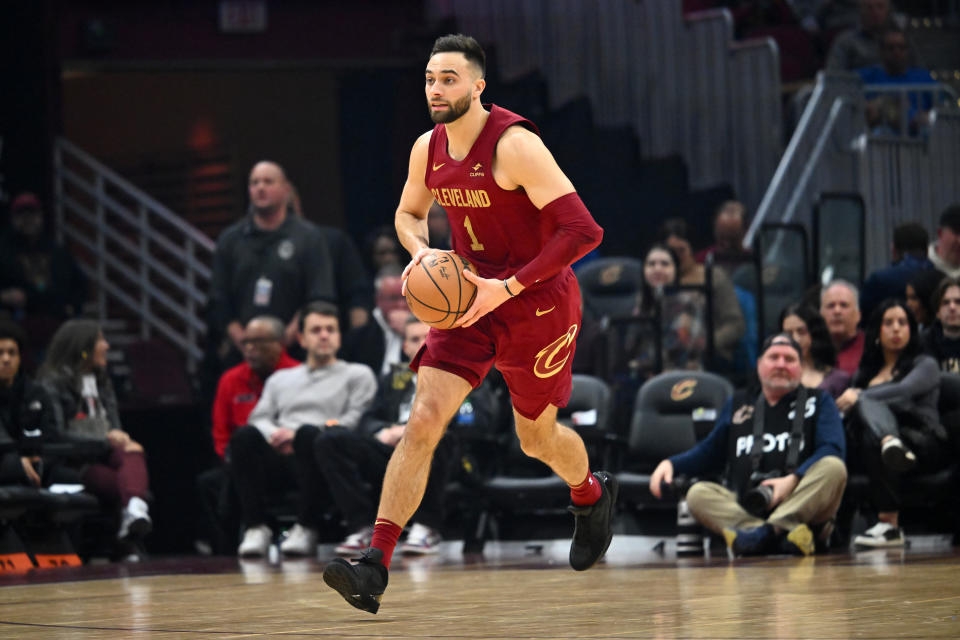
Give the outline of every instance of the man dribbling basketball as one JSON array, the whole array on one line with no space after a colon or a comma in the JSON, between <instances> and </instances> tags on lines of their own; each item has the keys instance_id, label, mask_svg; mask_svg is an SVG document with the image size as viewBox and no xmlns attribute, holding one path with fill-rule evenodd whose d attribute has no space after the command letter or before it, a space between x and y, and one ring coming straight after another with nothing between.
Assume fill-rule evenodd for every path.
<instances>
[{"instance_id":1,"label":"man dribbling basketball","mask_svg":"<svg viewBox=\"0 0 960 640\"><path fill-rule=\"evenodd\" d=\"M405 432L388 465L371 545L353 565L339 558L325 567L324 580L354 606L376 614L387 583L388 567L403 526L412 517L424 493L434 449L466 394L480 383L494 363L510 388L518 436L524 453L545 463L570 485L576 525L569 560L574 569L587 570L603 556L612 537L611 520L617 493L616 478L605 472L590 473L585 445L574 431L556 423L557 408L566 404L571 390L571 364L581 317L581 296L570 265L600 243L602 232L541 140L534 124L493 104L488 111L479 99L485 86L485 54L474 38L451 34L435 41L425 73L428 110L436 126L417 140L412 149L408 175L394 220L400 241L414 258L403 273L404 280L428 249L427 215L435 199L450 216L454 251L472 261L480 276L464 271L465 277L479 287L473 304L452 330L431 329L425 344L410 365L419 375L418 387Z\"/></svg>"}]
</instances>

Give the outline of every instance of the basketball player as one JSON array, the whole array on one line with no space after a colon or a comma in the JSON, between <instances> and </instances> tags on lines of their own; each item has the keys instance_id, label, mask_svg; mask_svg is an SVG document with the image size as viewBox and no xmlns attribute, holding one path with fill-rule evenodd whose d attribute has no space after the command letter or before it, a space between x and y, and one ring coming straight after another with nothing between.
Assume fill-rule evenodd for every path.
<instances>
[{"instance_id":1,"label":"basketball player","mask_svg":"<svg viewBox=\"0 0 960 640\"><path fill-rule=\"evenodd\" d=\"M494 105L482 105L480 98L484 88L485 54L474 38L450 34L435 41L425 73L427 107L436 126L415 141L395 221L399 240L414 258L403 273L403 281L428 250L427 215L434 200L447 210L451 221L453 250L471 260L481 277L464 270L464 276L479 288L473 305L451 330L430 329L426 342L409 366L418 372L418 386L405 434L393 453L387 469L371 545L354 564L338 558L325 567L324 580L354 606L376 614L385 588L392 554L404 526L416 510L424 492L434 451L446 426L472 387L478 386L494 363L503 375L511 392L517 433L524 453L548 464L570 487L576 526L569 560L575 570L587 570L604 555L612 536L611 519L617 494L616 478L605 472L590 473L585 445L574 431L556 423L557 408L566 404L570 393L574 342L581 320L581 296L570 265L600 243L602 232L528 120Z\"/></svg>"}]
</instances>

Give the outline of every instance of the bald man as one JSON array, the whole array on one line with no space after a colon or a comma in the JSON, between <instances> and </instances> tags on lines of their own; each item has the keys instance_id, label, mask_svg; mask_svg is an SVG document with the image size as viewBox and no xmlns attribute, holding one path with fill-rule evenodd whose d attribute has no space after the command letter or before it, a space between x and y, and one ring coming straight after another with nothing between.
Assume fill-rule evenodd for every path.
<instances>
[{"instance_id":1,"label":"bald man","mask_svg":"<svg viewBox=\"0 0 960 640\"><path fill-rule=\"evenodd\" d=\"M296 311L310 301L336 302L335 276L330 251L322 233L313 223L288 213L287 205L290 195L290 186L284 169L276 162L265 160L255 164L250 172L248 185L249 207L247 214L220 234L215 253L210 291L211 311L210 326L223 333L224 339L219 355L225 365L235 365L240 359L244 325L253 317L261 315L276 316L286 325L284 344L289 345L296 339Z\"/></svg>"}]
</instances>

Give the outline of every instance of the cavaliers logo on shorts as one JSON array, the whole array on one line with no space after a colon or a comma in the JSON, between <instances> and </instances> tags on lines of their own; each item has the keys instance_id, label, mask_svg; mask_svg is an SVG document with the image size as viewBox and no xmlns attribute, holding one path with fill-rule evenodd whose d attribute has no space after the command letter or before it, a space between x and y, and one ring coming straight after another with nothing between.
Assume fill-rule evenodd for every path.
<instances>
[{"instance_id":1,"label":"cavaliers logo on shorts","mask_svg":"<svg viewBox=\"0 0 960 640\"><path fill-rule=\"evenodd\" d=\"M575 323L565 333L538 352L534 366L534 374L540 378L548 378L560 372L570 356L570 346L574 341L579 326Z\"/></svg>"}]
</instances>

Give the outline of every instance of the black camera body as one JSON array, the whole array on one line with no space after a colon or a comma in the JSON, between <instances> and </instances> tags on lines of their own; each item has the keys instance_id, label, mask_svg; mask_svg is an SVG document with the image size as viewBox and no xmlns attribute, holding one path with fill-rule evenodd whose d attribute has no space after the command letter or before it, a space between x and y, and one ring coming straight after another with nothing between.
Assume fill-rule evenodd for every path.
<instances>
[{"instance_id":1,"label":"black camera body","mask_svg":"<svg viewBox=\"0 0 960 640\"><path fill-rule=\"evenodd\" d=\"M739 503L747 512L756 517L763 518L769 513L773 496L773 487L761 484L765 480L784 476L783 472L779 470L773 470L768 472L754 471L750 477L748 487L739 497Z\"/></svg>"}]
</instances>

